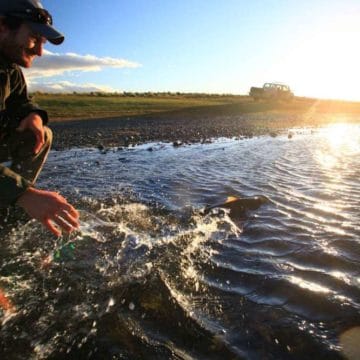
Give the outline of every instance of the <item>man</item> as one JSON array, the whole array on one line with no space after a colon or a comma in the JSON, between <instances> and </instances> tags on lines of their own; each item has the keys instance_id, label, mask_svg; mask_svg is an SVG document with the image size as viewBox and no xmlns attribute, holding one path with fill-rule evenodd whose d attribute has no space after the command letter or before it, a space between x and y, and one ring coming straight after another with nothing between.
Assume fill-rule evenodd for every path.
<instances>
[{"instance_id":1,"label":"man","mask_svg":"<svg viewBox=\"0 0 360 360\"><path fill-rule=\"evenodd\" d=\"M56 45L61 44L65 37L52 27L52 17L42 6L38 0L0 0L0 207L6 207L13 204L20 206L32 217L39 221L58 237L62 231L71 232L79 226L79 215L75 208L71 205L59 193L35 189L34 184L41 170L51 146L52 136L50 129L45 126L48 121L47 113L41 109L29 99L24 78L20 67L29 68L36 56L42 56L43 46L47 40ZM3 163L11 161L11 165L7 168Z\"/></svg>"}]
</instances>

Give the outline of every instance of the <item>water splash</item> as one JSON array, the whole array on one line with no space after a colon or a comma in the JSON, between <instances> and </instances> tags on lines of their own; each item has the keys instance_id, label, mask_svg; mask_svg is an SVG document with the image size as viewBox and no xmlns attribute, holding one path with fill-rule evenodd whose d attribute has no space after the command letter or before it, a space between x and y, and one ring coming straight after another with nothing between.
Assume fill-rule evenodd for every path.
<instances>
[{"instance_id":1,"label":"water splash","mask_svg":"<svg viewBox=\"0 0 360 360\"><path fill-rule=\"evenodd\" d=\"M9 350L35 357L89 357L158 358L187 357L196 358L247 358L272 356L278 359L301 356L315 356L320 359L340 358L342 333L359 325L359 238L358 143L360 131L351 130L353 141L351 147L330 145L323 131L293 130L291 141L285 136L257 138L250 140L220 140L212 144L183 147L162 146L151 152L142 147L122 152L120 162L118 151L75 150L56 153L56 159L50 157L42 185L56 187L81 209L81 227L77 233L56 240L33 221L17 225L3 236L0 270L0 286L18 311L2 325L0 340L0 357L6 358ZM273 200L259 209L250 211L242 220L232 219L226 209L214 209L205 215L205 206L220 203L231 193L241 198L264 194ZM328 167L320 161L319 152L331 155L337 162ZM41 262L49 254L53 260L47 267L42 267ZM71 166L77 169L64 178ZM95 161L102 176L96 176Z\"/></svg>"}]
</instances>

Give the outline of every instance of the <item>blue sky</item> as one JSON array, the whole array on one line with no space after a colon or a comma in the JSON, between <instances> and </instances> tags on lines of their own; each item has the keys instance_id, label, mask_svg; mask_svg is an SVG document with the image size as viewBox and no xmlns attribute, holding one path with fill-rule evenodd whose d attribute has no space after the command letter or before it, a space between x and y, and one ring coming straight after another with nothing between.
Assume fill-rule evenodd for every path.
<instances>
[{"instance_id":1,"label":"blue sky","mask_svg":"<svg viewBox=\"0 0 360 360\"><path fill-rule=\"evenodd\" d=\"M66 91L169 91L246 94L251 86L261 86L264 82L277 81L289 84L296 95L360 100L358 67L360 62L358 39L360 32L358 17L360 13L360 1L356 0L261 0L184 0L180 1L170 0L42 0L43 6L53 14L55 27L65 34L67 40L60 46L46 45L46 53L27 74L31 90Z\"/></svg>"}]
</instances>

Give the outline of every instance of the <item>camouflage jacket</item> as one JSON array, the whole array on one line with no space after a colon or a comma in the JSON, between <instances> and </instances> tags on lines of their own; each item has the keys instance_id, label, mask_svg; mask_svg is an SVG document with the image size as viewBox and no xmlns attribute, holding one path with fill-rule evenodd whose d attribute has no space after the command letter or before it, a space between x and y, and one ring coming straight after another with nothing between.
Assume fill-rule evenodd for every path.
<instances>
[{"instance_id":1,"label":"camouflage jacket","mask_svg":"<svg viewBox=\"0 0 360 360\"><path fill-rule=\"evenodd\" d=\"M1 145L1 139L8 133L15 130L19 125L22 119L32 112L39 113L45 125L48 121L48 117L46 112L42 110L35 104L31 100L28 95L26 84L23 74L19 66L10 63L0 54L0 147ZM18 174L1 164L2 159L0 159L0 208L15 203L17 199L31 184L31 183Z\"/></svg>"}]
</instances>

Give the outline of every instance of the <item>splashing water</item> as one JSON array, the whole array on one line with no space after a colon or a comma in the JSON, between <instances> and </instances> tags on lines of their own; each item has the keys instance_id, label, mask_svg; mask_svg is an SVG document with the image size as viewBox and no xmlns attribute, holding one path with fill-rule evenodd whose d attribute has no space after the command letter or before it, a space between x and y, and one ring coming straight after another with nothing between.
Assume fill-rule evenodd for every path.
<instances>
[{"instance_id":1,"label":"splashing water","mask_svg":"<svg viewBox=\"0 0 360 360\"><path fill-rule=\"evenodd\" d=\"M136 358L222 359L253 358L281 359L294 358L340 359L343 355L352 360L360 323L359 220L360 130L358 126L339 125L314 131L293 129L293 136L265 137L239 141L222 139L207 145L196 145L174 148L170 145L152 145L152 151L147 151L149 145L122 151L112 149L104 154L90 148L51 153L39 186L58 189L80 208L81 226L78 232L55 240L34 221L18 223L11 231L3 231L0 276L0 287L15 309L10 316L3 311L0 341L0 357L55 358L131 359ZM252 197L261 193L271 200L256 210L249 210L244 218L233 218L227 209L215 208L208 212L204 212L205 206L220 203L229 195Z\"/></svg>"}]
</instances>

